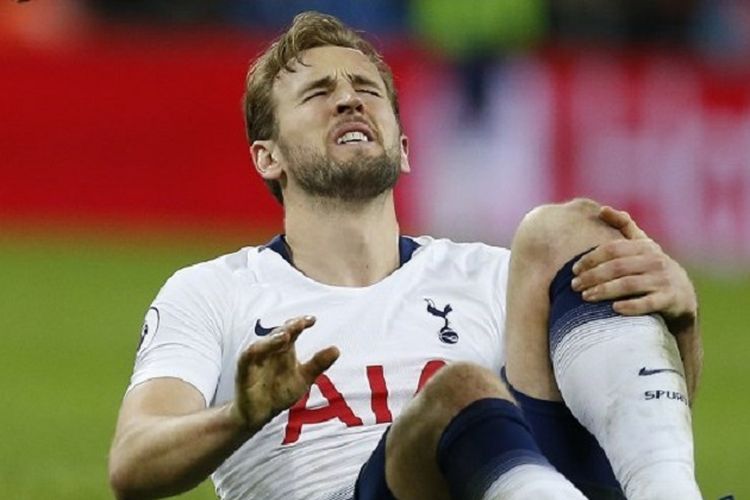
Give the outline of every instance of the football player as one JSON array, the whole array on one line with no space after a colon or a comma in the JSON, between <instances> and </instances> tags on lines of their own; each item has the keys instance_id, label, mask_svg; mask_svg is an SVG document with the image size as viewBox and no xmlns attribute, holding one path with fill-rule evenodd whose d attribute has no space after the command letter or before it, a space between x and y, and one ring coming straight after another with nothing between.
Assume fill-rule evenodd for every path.
<instances>
[{"instance_id":1,"label":"football player","mask_svg":"<svg viewBox=\"0 0 750 500\"><path fill-rule=\"evenodd\" d=\"M408 140L401 127L397 97L390 70L370 44L330 15L304 13L249 69L245 102L247 129L254 166L284 207L284 232L266 245L247 248L179 271L163 286L147 314L132 379L123 402L110 456L110 482L119 498L146 498L171 495L190 489L211 475L220 498L309 499L573 498L622 496L621 485L629 498L699 498L694 479L686 381L693 378L698 357L694 291L683 270L639 230L627 215L584 200L538 208L523 221L510 251L481 244L401 235L392 191L400 175L409 172ZM675 336L691 347L683 364L676 350ZM500 377L506 361L508 386Z\"/></svg>"}]
</instances>

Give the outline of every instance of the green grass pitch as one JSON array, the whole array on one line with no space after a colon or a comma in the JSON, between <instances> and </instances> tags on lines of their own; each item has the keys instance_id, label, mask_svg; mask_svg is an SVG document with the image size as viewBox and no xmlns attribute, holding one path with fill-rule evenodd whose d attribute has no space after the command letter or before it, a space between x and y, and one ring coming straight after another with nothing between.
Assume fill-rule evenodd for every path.
<instances>
[{"instance_id":1,"label":"green grass pitch","mask_svg":"<svg viewBox=\"0 0 750 500\"><path fill-rule=\"evenodd\" d=\"M0 236L0 266L3 284L0 288L0 324L2 328L2 349L0 353L0 460L0 497L19 499L112 499L106 480L106 458L119 404L128 380L144 312L163 281L177 268L237 248L236 242L210 247L198 244L130 243L103 240L48 238L42 239ZM747 471L750 448L750 397L744 383L750 382L747 367L750 360L750 278L746 270L744 278L724 279L694 273L702 303L702 322L706 349L704 377L694 411L698 475L705 498L714 500L731 492L739 498L750 497L750 476ZM206 484L180 498L199 499L216 498L210 485Z\"/></svg>"}]
</instances>

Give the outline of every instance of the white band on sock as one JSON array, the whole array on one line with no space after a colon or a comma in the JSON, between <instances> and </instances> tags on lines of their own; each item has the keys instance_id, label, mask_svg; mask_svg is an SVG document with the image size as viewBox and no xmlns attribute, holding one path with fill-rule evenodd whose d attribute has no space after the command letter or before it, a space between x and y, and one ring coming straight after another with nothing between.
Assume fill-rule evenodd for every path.
<instances>
[{"instance_id":1,"label":"white band on sock","mask_svg":"<svg viewBox=\"0 0 750 500\"><path fill-rule=\"evenodd\" d=\"M585 496L562 475L550 466L534 464L524 464L512 468L501 475L488 489L483 497L484 500L586 500Z\"/></svg>"}]
</instances>

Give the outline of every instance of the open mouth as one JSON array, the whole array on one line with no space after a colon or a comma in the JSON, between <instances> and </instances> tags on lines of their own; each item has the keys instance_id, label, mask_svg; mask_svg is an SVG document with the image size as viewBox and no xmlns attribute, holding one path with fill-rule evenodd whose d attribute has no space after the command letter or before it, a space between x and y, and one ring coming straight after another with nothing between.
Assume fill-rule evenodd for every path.
<instances>
[{"instance_id":1,"label":"open mouth","mask_svg":"<svg viewBox=\"0 0 750 500\"><path fill-rule=\"evenodd\" d=\"M338 145L365 143L370 142L370 138L363 132L359 131L351 131L345 133L338 138L336 142Z\"/></svg>"},{"instance_id":2,"label":"open mouth","mask_svg":"<svg viewBox=\"0 0 750 500\"><path fill-rule=\"evenodd\" d=\"M375 142L375 134L367 123L358 121L348 121L341 124L333 130L333 142L337 145L363 145Z\"/></svg>"}]
</instances>

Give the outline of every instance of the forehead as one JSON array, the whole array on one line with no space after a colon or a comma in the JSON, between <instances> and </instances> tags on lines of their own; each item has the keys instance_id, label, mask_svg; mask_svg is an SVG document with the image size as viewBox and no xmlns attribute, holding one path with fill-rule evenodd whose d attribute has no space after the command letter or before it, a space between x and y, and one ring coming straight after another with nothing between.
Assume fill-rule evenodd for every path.
<instances>
[{"instance_id":1,"label":"forehead","mask_svg":"<svg viewBox=\"0 0 750 500\"><path fill-rule=\"evenodd\" d=\"M376 66L369 60L367 56L358 50L345 47L325 46L306 50L301 55L302 64L296 61L291 65L293 72L282 70L279 74L274 85L274 91L282 95L287 95L301 89L309 82L328 76L335 78L349 78L353 75L359 75L367 77L380 85L384 85Z\"/></svg>"}]
</instances>

